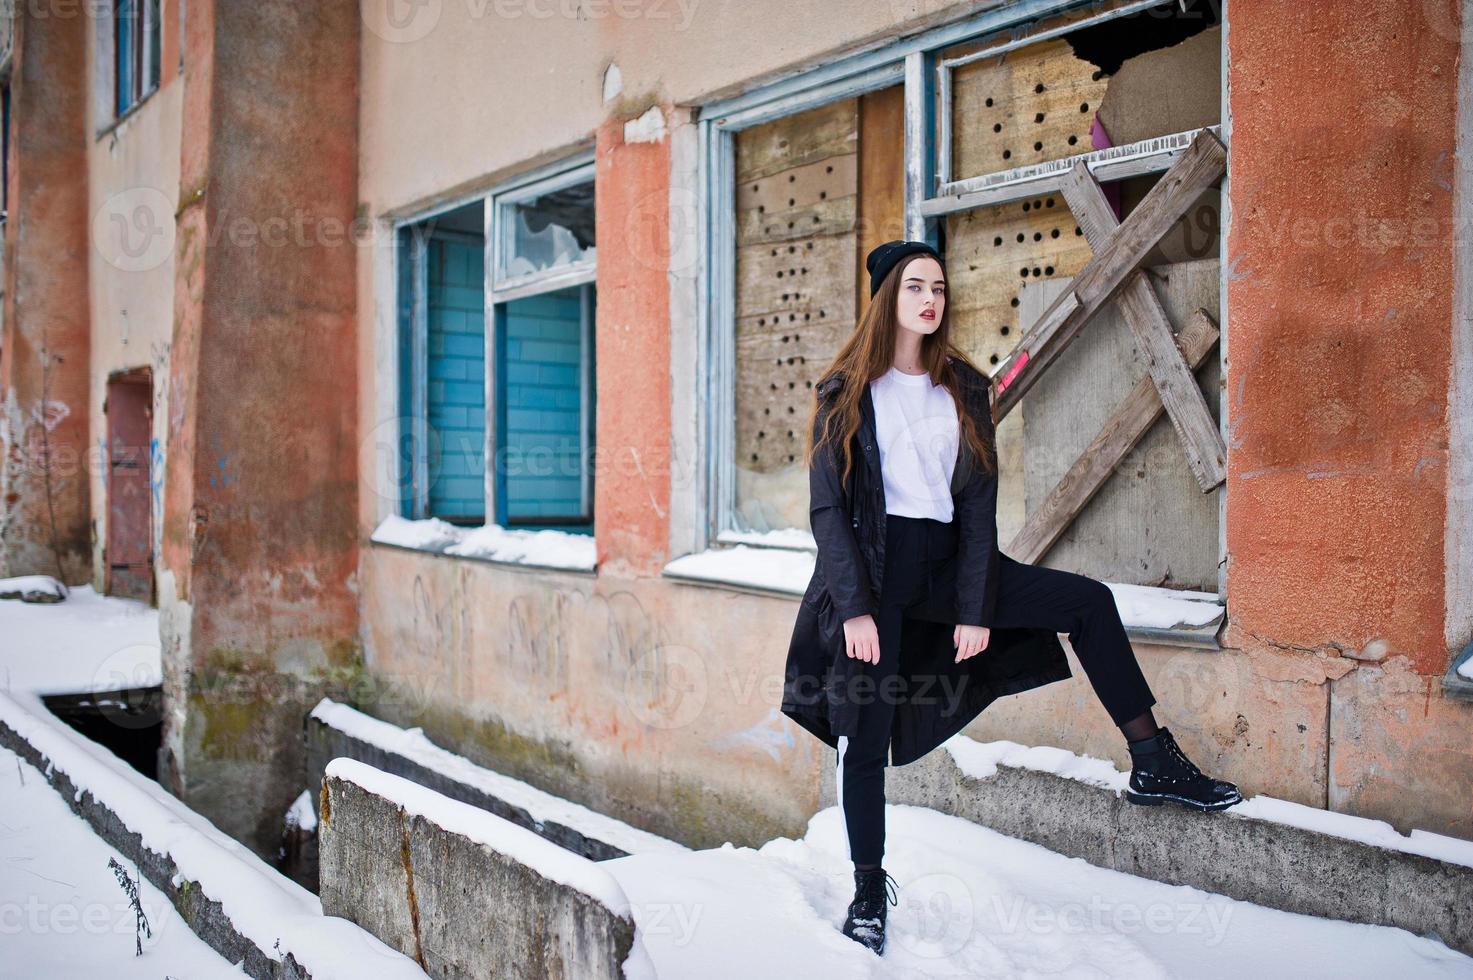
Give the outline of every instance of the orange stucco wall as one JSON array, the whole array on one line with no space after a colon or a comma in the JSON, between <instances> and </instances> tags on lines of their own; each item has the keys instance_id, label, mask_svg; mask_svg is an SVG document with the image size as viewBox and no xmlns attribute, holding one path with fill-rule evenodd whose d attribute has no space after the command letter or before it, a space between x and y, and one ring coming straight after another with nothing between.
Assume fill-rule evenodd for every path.
<instances>
[{"instance_id":1,"label":"orange stucco wall","mask_svg":"<svg viewBox=\"0 0 1473 980\"><path fill-rule=\"evenodd\" d=\"M86 78L87 33L92 21L82 17L39 17L24 15L15 18L8 218L5 227L4 331L0 339L0 390L5 394L1 483L5 521L0 522L0 575L50 574L76 585L92 579L89 467L97 462L89 456L89 345L88 263L90 259L85 88L80 85L56 85L54 78Z\"/></svg>"},{"instance_id":2,"label":"orange stucco wall","mask_svg":"<svg viewBox=\"0 0 1473 980\"><path fill-rule=\"evenodd\" d=\"M670 503L670 432L669 171L669 138L624 142L625 120L615 117L604 122L597 131L595 183L599 277L596 324L597 446L595 477L595 532L600 566L615 574L657 575L667 559Z\"/></svg>"},{"instance_id":3,"label":"orange stucco wall","mask_svg":"<svg viewBox=\"0 0 1473 980\"><path fill-rule=\"evenodd\" d=\"M163 565L174 587L163 591L166 692L174 706L165 728L166 778L173 789L233 835L271 854L280 835L280 815L300 788L301 716L325 690L353 675L358 661L357 508L356 241L351 237L357 202L357 4L352 0L325 0L310 5L198 3L189 6L177 250Z\"/></svg>"},{"instance_id":4,"label":"orange stucco wall","mask_svg":"<svg viewBox=\"0 0 1473 980\"><path fill-rule=\"evenodd\" d=\"M1367 5L1255 2L1231 7L1229 42L1232 219L1227 243L1229 464L1227 510L1229 644L1234 646L1329 652L1371 650L1389 657L1405 655L1418 673L1442 674L1449 660L1444 644L1444 537L1448 448L1445 420L1453 313L1453 186L1459 5L1453 0L1395 0Z\"/></svg>"}]
</instances>

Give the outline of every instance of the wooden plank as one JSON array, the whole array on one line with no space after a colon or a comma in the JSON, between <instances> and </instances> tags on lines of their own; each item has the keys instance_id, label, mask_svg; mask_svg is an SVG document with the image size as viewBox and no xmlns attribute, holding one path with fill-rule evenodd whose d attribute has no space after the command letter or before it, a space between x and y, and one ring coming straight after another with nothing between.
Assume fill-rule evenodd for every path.
<instances>
[{"instance_id":1,"label":"wooden plank","mask_svg":"<svg viewBox=\"0 0 1473 980\"><path fill-rule=\"evenodd\" d=\"M897 85L859 97L858 214L856 229L856 259L853 271L856 318L862 315L870 300L868 272L863 262L872 249L886 241L905 238L905 155L903 142L893 139L895 132L903 132L905 124L904 87Z\"/></svg>"},{"instance_id":2,"label":"wooden plank","mask_svg":"<svg viewBox=\"0 0 1473 980\"><path fill-rule=\"evenodd\" d=\"M1144 376L1084 452L1027 521L1005 550L1008 555L1026 563L1036 563L1049 551L1104 485L1125 457L1142 439L1165 409L1158 390L1150 376ZM1180 333L1173 338L1186 362L1195 369L1205 362L1218 341L1219 331L1206 310L1199 308Z\"/></svg>"},{"instance_id":3,"label":"wooden plank","mask_svg":"<svg viewBox=\"0 0 1473 980\"><path fill-rule=\"evenodd\" d=\"M1115 295L1151 249L1194 203L1202 191L1216 182L1225 171L1226 150L1213 134L1203 130L1117 230L1108 243L1074 278L1070 288L1027 332L997 372L999 389L995 415L999 420L1012 410L1042 372L1067 347L1098 310Z\"/></svg>"},{"instance_id":4,"label":"wooden plank","mask_svg":"<svg viewBox=\"0 0 1473 980\"><path fill-rule=\"evenodd\" d=\"M1139 269L1129 276L1116 301L1141 347L1149 370L1195 477L1204 494L1225 481L1225 445L1191 369L1175 342L1172 326L1145 273ZM1075 167L1067 177L1062 192L1092 248L1103 250L1120 224L1099 183L1084 167Z\"/></svg>"}]
</instances>

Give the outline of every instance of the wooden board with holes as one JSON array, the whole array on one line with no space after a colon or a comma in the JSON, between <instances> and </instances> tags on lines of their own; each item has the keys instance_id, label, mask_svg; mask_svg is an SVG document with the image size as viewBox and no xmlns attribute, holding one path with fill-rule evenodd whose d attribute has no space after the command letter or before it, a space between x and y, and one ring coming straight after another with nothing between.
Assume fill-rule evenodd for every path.
<instances>
[{"instance_id":1,"label":"wooden board with holes","mask_svg":"<svg viewBox=\"0 0 1473 980\"><path fill-rule=\"evenodd\" d=\"M735 455L738 514L751 528L806 526L806 475L801 466L813 383L855 325L854 279L858 193L858 101L850 98L736 134L735 409Z\"/></svg>"},{"instance_id":2,"label":"wooden board with holes","mask_svg":"<svg viewBox=\"0 0 1473 980\"><path fill-rule=\"evenodd\" d=\"M1092 150L1090 127L1110 82L1092 63L1076 56L1068 41L1057 37L998 56L959 66L952 72L952 178L958 180L1058 159Z\"/></svg>"},{"instance_id":3,"label":"wooden board with holes","mask_svg":"<svg viewBox=\"0 0 1473 980\"><path fill-rule=\"evenodd\" d=\"M1006 358L1021 335L1018 313L1023 290L1042 281L1072 278L1089 260L1092 253L1060 194L1049 194L1025 200L958 213L946 219L950 312L954 341L987 371Z\"/></svg>"}]
</instances>

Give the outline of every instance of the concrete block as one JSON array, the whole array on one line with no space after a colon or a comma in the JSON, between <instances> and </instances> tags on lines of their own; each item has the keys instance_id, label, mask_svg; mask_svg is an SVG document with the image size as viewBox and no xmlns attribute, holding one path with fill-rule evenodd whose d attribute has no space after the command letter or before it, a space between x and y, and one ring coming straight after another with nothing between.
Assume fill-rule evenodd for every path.
<instances>
[{"instance_id":1,"label":"concrete block","mask_svg":"<svg viewBox=\"0 0 1473 980\"><path fill-rule=\"evenodd\" d=\"M886 769L887 801L934 808L1099 866L1173 884L1180 884L1286 911L1401 928L1438 939L1453 948L1473 955L1473 867L1235 812L1203 813L1178 807L1143 807L1130 803L1111 788L1049 772L1000 763L995 775L983 779L967 775L944 748L911 765ZM823 800L833 804L832 771L824 779Z\"/></svg>"},{"instance_id":2,"label":"concrete block","mask_svg":"<svg viewBox=\"0 0 1473 980\"><path fill-rule=\"evenodd\" d=\"M328 767L323 784L319 830L323 912L349 919L417 961L432 978L500 977L575 980L622 977L622 965L633 947L635 926L625 898L613 878L587 859L568 853L499 817L351 760L337 760Z\"/></svg>"}]
</instances>

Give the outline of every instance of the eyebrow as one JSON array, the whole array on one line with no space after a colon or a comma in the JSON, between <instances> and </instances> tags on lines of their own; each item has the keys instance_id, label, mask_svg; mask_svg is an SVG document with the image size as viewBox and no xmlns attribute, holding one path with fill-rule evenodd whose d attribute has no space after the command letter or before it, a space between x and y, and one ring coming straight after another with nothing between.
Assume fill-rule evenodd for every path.
<instances>
[{"instance_id":1,"label":"eyebrow","mask_svg":"<svg viewBox=\"0 0 1473 980\"><path fill-rule=\"evenodd\" d=\"M926 281L921 277L908 277L903 281L910 282L914 281L923 283ZM945 279L938 279L933 281L933 283L938 284L945 285Z\"/></svg>"}]
</instances>

